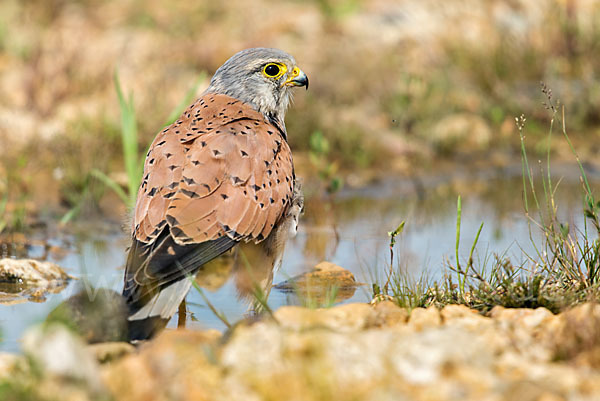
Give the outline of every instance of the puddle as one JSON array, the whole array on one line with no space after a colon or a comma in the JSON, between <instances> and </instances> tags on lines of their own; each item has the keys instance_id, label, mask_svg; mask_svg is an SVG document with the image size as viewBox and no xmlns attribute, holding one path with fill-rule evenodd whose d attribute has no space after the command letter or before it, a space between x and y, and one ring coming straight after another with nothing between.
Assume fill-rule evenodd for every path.
<instances>
[{"instance_id":1,"label":"puddle","mask_svg":"<svg viewBox=\"0 0 600 401\"><path fill-rule=\"evenodd\" d=\"M404 220L407 225L399 238L395 258L408 273L418 275L425 270L432 280L441 277L446 260L454 261L456 218L456 200L459 193L462 198L462 228L461 257L466 258L480 223L484 223L475 256L476 260L497 253L511 257L515 264L525 260L524 252L533 254L528 225L523 210L520 165L503 170L461 171L415 180L391 179L357 190L345 190L337 196L334 206L307 198L306 212L296 238L288 242L281 270L275 274L274 283L280 283L309 270L324 259L351 270L358 282L371 283L377 275L382 283L389 264L388 233ZM58 294L48 294L44 303L25 302L0 306L0 328L3 338L0 351L16 351L20 348L19 339L28 326L43 321L51 309L81 289L85 280L95 286L120 290L122 286L123 267L128 240L118 221L93 221L74 225L69 234L61 234L50 241L51 249L61 249L66 251L49 252L47 246L33 246L22 252L28 257L42 257L58 264L70 274L79 278ZM576 166L554 166L553 175L562 178L556 197L561 218L572 226L582 227L582 194ZM247 303L238 301L234 283L228 279L219 290L203 290L209 301L233 323L247 312ZM210 328L225 329L224 325L211 311L198 292L192 289L187 298L188 314L187 327L202 329ZM270 308L301 302L293 292L273 289L269 298ZM359 286L344 302L368 301L370 286ZM599 182L599 176L589 175L592 187ZM177 327L177 315L169 322L169 327ZM222 279L216 274L212 279L219 283Z\"/></svg>"}]
</instances>

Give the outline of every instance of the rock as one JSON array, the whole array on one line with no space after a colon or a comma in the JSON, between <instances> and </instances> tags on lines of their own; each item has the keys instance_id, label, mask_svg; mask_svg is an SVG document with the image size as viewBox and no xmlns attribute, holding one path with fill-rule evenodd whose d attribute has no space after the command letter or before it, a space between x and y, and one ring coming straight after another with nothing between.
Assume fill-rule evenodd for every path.
<instances>
[{"instance_id":1,"label":"rock","mask_svg":"<svg viewBox=\"0 0 600 401\"><path fill-rule=\"evenodd\" d=\"M23 358L19 355L10 353L6 353L2 352L0 355L0 380L10 378L17 366L21 363Z\"/></svg>"},{"instance_id":2,"label":"rock","mask_svg":"<svg viewBox=\"0 0 600 401\"><path fill-rule=\"evenodd\" d=\"M490 315L494 321L497 330L501 330L505 333L505 337L511 344L515 351L519 353L521 358L526 357L529 361L543 362L552 360L553 356L552 351L549 345L556 334L557 324L556 317L547 308L528 309L522 308L518 309L495 306L490 313Z\"/></svg>"},{"instance_id":3,"label":"rock","mask_svg":"<svg viewBox=\"0 0 600 401\"><path fill-rule=\"evenodd\" d=\"M499 306L495 306L490 313L490 316L496 320L509 322L519 324L520 326L531 330L540 327L554 318L554 315L548 309L541 307L534 309L518 309L506 308Z\"/></svg>"},{"instance_id":4,"label":"rock","mask_svg":"<svg viewBox=\"0 0 600 401\"><path fill-rule=\"evenodd\" d=\"M127 309L123 297L115 291L107 289L95 289L86 285L86 288L59 305L49 314L46 320L47 323L61 323L77 333L88 343L127 341L128 337L127 332Z\"/></svg>"},{"instance_id":5,"label":"rock","mask_svg":"<svg viewBox=\"0 0 600 401\"><path fill-rule=\"evenodd\" d=\"M409 315L407 310L398 306L394 303L388 300L376 303L373 307L373 312L369 317L367 324L368 327L391 327L399 325L404 325L408 320Z\"/></svg>"},{"instance_id":6,"label":"rock","mask_svg":"<svg viewBox=\"0 0 600 401\"><path fill-rule=\"evenodd\" d=\"M487 318L479 314L476 310L472 310L463 305L446 305L440 312L441 319L445 325L458 325L465 328L469 328L473 330L481 330L483 327L493 325L492 319Z\"/></svg>"},{"instance_id":7,"label":"rock","mask_svg":"<svg viewBox=\"0 0 600 401\"><path fill-rule=\"evenodd\" d=\"M468 366L474 370L491 369L492 351L487 349L485 343L473 335L456 329L438 328L425 333L409 332L399 333L388 329L368 330L346 333L331 331L302 331L291 334L271 323L260 323L247 327L240 327L221 352L221 361L230 378L245 384L246 388L260 390L260 399L285 399L285 392L292 388L297 399L318 399L320 390L328 400L327 394L335 394L335 399L372 399L383 390L391 393L385 399L412 399L410 389L420 385L435 391L429 399L440 399L448 388L438 387L443 376L453 376L454 366ZM255 349L262 349L261 353L254 353ZM276 380L277 386L270 385Z\"/></svg>"},{"instance_id":8,"label":"rock","mask_svg":"<svg viewBox=\"0 0 600 401\"><path fill-rule=\"evenodd\" d=\"M61 325L53 324L34 327L26 332L23 338L22 343L24 353L35 362L36 366L43 372L56 378L83 381L93 391L101 391L103 387L97 362L94 357L88 350L84 342L72 332Z\"/></svg>"},{"instance_id":9,"label":"rock","mask_svg":"<svg viewBox=\"0 0 600 401\"><path fill-rule=\"evenodd\" d=\"M373 306L362 303L354 303L341 305L330 308L312 309L295 306L284 306L276 310L274 315L278 323L285 328L298 331L310 329L321 328L343 332L351 332L374 327L393 327L405 324L408 319L408 312L391 302L387 301Z\"/></svg>"},{"instance_id":10,"label":"rock","mask_svg":"<svg viewBox=\"0 0 600 401\"><path fill-rule=\"evenodd\" d=\"M15 259L5 258L0 260L0 304L11 304L23 302L27 300L35 302L43 302L47 293L57 293L63 290L67 285L69 280L73 278L57 265L49 262L44 262L31 259Z\"/></svg>"},{"instance_id":11,"label":"rock","mask_svg":"<svg viewBox=\"0 0 600 401\"><path fill-rule=\"evenodd\" d=\"M413 310L409 322L405 324L407 312L388 301L377 305L349 304L327 309L310 309L298 307L284 307L275 311L275 319L265 319L237 325L222 339L217 333L167 330L135 352L101 367L104 380L115 400L191 400L202 399L251 400L274 399L309 400L335 399L343 401L368 399L431 400L596 400L600 392L600 370L558 362L532 354L552 345L539 339L539 329L554 327L544 310L495 310L495 317L485 317L462 306L448 306L440 311L434 308ZM573 316L590 317L590 307L572 312Z\"/></svg>"},{"instance_id":12,"label":"rock","mask_svg":"<svg viewBox=\"0 0 600 401\"><path fill-rule=\"evenodd\" d=\"M560 360L568 360L582 366L600 369L600 305L596 303L587 303L576 307L559 315L557 319L558 323L555 331L555 335L551 337L551 345L554 350L554 357Z\"/></svg>"},{"instance_id":13,"label":"rock","mask_svg":"<svg viewBox=\"0 0 600 401\"><path fill-rule=\"evenodd\" d=\"M312 285L316 286L337 285L340 287L353 286L357 285L356 279L352 273L342 267L326 261L324 261L316 265L311 271L304 273L277 285L277 288L286 289L293 289L297 286L307 286Z\"/></svg>"},{"instance_id":14,"label":"rock","mask_svg":"<svg viewBox=\"0 0 600 401\"><path fill-rule=\"evenodd\" d=\"M521 309L505 308L497 306L491 310L490 315L499 326L509 329L518 334L521 333L526 336L534 335L535 336L541 336L548 333L552 336L556 329L557 325L556 316L545 308L529 309Z\"/></svg>"},{"instance_id":15,"label":"rock","mask_svg":"<svg viewBox=\"0 0 600 401\"><path fill-rule=\"evenodd\" d=\"M34 285L40 287L51 287L62 284L73 278L57 265L53 263L34 260L32 259L15 259L5 258L0 260L0 282L7 283Z\"/></svg>"},{"instance_id":16,"label":"rock","mask_svg":"<svg viewBox=\"0 0 600 401\"><path fill-rule=\"evenodd\" d=\"M447 322L451 320L471 317L479 313L475 310L470 309L464 305L446 305L440 312L441 317L444 322Z\"/></svg>"},{"instance_id":17,"label":"rock","mask_svg":"<svg viewBox=\"0 0 600 401\"><path fill-rule=\"evenodd\" d=\"M110 362L121 358L135 351L135 347L129 343L125 342L107 342L103 343L99 343L93 344L88 346L88 349L95 357L98 362L103 363Z\"/></svg>"},{"instance_id":18,"label":"rock","mask_svg":"<svg viewBox=\"0 0 600 401\"><path fill-rule=\"evenodd\" d=\"M357 286L362 285L361 283L357 283L353 274L349 271L339 266L329 262L324 261L315 266L311 271L301 274L274 286L275 288L284 292L294 292L302 297L309 302L314 301L319 304L338 302L351 298L355 293Z\"/></svg>"},{"instance_id":19,"label":"rock","mask_svg":"<svg viewBox=\"0 0 600 401\"><path fill-rule=\"evenodd\" d=\"M284 306L275 311L274 315L278 323L284 327L294 330L304 330L314 328L325 328L343 332L356 331L366 327L373 312L371 307L367 304L357 303L351 303L330 308L318 309L312 309L294 306Z\"/></svg>"},{"instance_id":20,"label":"rock","mask_svg":"<svg viewBox=\"0 0 600 401\"><path fill-rule=\"evenodd\" d=\"M204 332L183 330L165 330L156 339L141 346L139 352L130 354L113 363L103 365L102 377L115 400L139 401L158 400L198 400L215 399L214 395L220 392L220 388L224 386L222 369L216 363L216 354L215 347L220 335L213 330Z\"/></svg>"},{"instance_id":21,"label":"rock","mask_svg":"<svg viewBox=\"0 0 600 401\"><path fill-rule=\"evenodd\" d=\"M427 328L437 327L441 325L442 322L440 314L438 310L434 305L426 309L424 308L416 308L411 311L410 316L408 323L413 328L417 331L421 331Z\"/></svg>"}]
</instances>

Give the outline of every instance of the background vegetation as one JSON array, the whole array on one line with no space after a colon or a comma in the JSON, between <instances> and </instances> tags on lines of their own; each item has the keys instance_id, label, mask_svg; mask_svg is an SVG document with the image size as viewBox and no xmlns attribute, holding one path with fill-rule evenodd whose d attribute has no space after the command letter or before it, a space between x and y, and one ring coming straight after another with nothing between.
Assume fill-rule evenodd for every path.
<instances>
[{"instance_id":1,"label":"background vegetation","mask_svg":"<svg viewBox=\"0 0 600 401\"><path fill-rule=\"evenodd\" d=\"M0 3L0 211L4 228L23 227L25 217L41 210L89 212L100 209L119 215L125 211L118 197L105 197L107 181L120 185L128 197L135 172L126 155L141 153L188 93L200 94L214 70L236 51L253 46L279 47L292 53L311 78L311 90L297 95L287 120L291 143L302 174L322 176L331 190L340 187L340 176L352 175L359 184L384 168L387 173L409 174L416 168L435 169L440 159L457 160L464 164L479 158L503 165L520 156L520 143L513 119L524 112L528 117L528 149L538 155L546 152L544 137L550 119L539 104L539 81L547 82L569 109L570 134L585 162L595 154L600 133L600 58L590 56L600 51L600 5L591 0L489 1L453 0L442 5L435 1L338 0L259 2L249 3L239 0L225 2L57 0L5 0ZM122 122L124 104L135 114L137 150L124 142ZM553 142L551 152L559 157L570 153L563 140ZM119 102L113 80L118 70L123 96ZM99 171L111 180L99 179Z\"/></svg>"}]
</instances>

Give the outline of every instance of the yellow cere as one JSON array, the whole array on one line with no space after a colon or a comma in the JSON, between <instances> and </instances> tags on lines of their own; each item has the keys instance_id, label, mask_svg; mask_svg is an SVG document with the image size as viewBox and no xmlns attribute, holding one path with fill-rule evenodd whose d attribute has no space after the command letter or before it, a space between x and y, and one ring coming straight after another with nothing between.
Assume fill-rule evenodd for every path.
<instances>
[{"instance_id":1,"label":"yellow cere","mask_svg":"<svg viewBox=\"0 0 600 401\"><path fill-rule=\"evenodd\" d=\"M277 63L268 63L263 69L263 74L267 77L271 78L276 79L280 77L287 72L287 68L285 64Z\"/></svg>"}]
</instances>

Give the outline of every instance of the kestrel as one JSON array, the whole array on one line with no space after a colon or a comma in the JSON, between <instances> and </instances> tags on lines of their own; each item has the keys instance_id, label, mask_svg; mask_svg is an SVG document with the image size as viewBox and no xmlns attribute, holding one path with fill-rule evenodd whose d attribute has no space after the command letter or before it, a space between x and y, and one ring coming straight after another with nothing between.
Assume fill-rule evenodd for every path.
<instances>
[{"instance_id":1,"label":"kestrel","mask_svg":"<svg viewBox=\"0 0 600 401\"><path fill-rule=\"evenodd\" d=\"M174 314L191 287L191 277L206 263L240 243L254 245L254 260L268 266L268 277L272 278L272 269L280 265L285 241L295 230L303 199L295 177L291 151L287 139L284 116L291 99L291 87L308 87L308 77L297 66L293 57L278 49L254 48L241 51L228 60L217 70L204 94L183 112L180 118L157 135L146 156L143 179L138 193L133 225L132 241L126 265L123 294L129 309L129 336L131 341L147 339L163 328Z\"/></svg>"}]
</instances>

